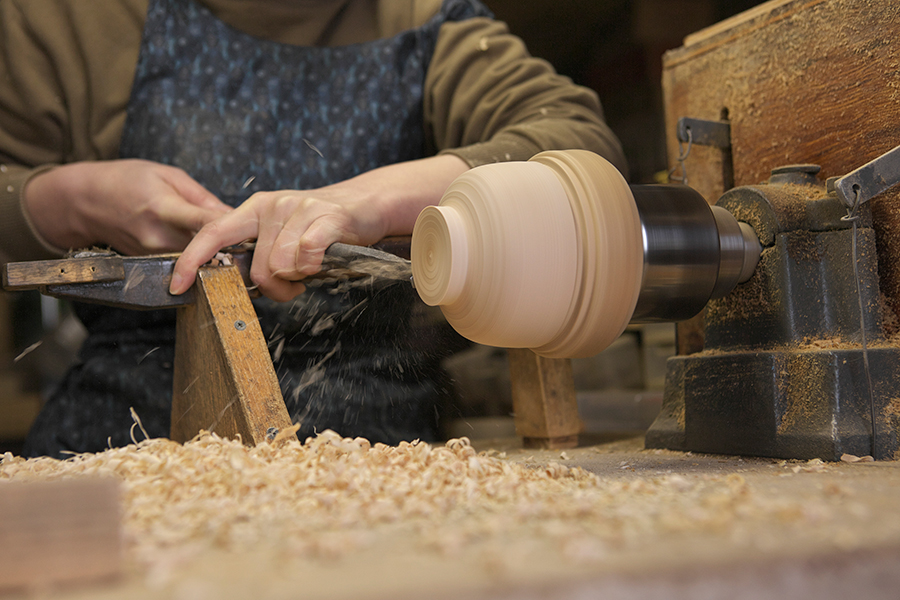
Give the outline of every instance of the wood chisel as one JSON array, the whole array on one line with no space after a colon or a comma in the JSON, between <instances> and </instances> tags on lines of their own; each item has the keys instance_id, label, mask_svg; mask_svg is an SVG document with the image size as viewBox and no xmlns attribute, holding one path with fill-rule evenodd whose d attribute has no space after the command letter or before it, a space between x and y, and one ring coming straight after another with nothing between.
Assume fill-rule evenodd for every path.
<instances>
[{"instance_id":1,"label":"wood chisel","mask_svg":"<svg viewBox=\"0 0 900 600\"><path fill-rule=\"evenodd\" d=\"M179 254L167 254L135 257L123 256L107 250L87 250L72 253L69 257L57 260L8 263L3 270L3 288L9 291L39 289L43 294L64 299L135 309L150 309L185 306L194 302L193 291L177 296L168 293L169 282ZM303 279L313 281L332 281L367 278L366 284L382 285L411 280L411 262L394 254L373 248L335 242L326 251L320 271ZM254 247L252 243L223 249L215 262L237 266L248 289L252 292L254 288L249 276Z\"/></svg>"}]
</instances>

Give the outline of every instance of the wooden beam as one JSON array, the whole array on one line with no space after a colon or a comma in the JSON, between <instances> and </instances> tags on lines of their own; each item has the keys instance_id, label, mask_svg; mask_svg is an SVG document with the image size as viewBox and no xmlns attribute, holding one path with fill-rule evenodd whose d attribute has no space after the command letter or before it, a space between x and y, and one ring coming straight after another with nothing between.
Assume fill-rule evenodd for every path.
<instances>
[{"instance_id":1,"label":"wooden beam","mask_svg":"<svg viewBox=\"0 0 900 600\"><path fill-rule=\"evenodd\" d=\"M571 364L569 359L553 359L542 357L527 349L508 349L515 424L517 435L522 436L525 447L540 448L571 448L577 446L578 436L583 426L578 410Z\"/></svg>"},{"instance_id":2,"label":"wooden beam","mask_svg":"<svg viewBox=\"0 0 900 600\"><path fill-rule=\"evenodd\" d=\"M201 267L195 287L195 303L178 309L171 435L172 439L182 442L190 440L201 430L212 431L223 437L235 438L239 436L245 444L254 445L266 440L267 432L289 428L291 424L264 337L238 268L234 266Z\"/></svg>"},{"instance_id":3,"label":"wooden beam","mask_svg":"<svg viewBox=\"0 0 900 600\"><path fill-rule=\"evenodd\" d=\"M94 581L114 577L121 572L123 562L119 486L116 479L82 478L39 482L0 482L0 590L23 589L41 589L53 583Z\"/></svg>"},{"instance_id":4,"label":"wooden beam","mask_svg":"<svg viewBox=\"0 0 900 600\"><path fill-rule=\"evenodd\" d=\"M34 289L44 286L77 283L117 281L124 279L125 275L123 258L116 256L93 257L7 263L3 268L3 286L5 290L16 291Z\"/></svg>"}]
</instances>

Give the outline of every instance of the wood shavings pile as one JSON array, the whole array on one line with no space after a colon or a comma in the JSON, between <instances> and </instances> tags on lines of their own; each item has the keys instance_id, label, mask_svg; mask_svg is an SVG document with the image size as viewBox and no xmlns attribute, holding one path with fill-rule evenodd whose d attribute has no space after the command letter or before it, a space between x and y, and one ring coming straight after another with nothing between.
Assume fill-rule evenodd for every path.
<instances>
[{"instance_id":1,"label":"wood shavings pile","mask_svg":"<svg viewBox=\"0 0 900 600\"><path fill-rule=\"evenodd\" d=\"M263 546L296 558L335 559L378 543L387 536L401 536L412 547L447 557L484 543L507 547L539 544L577 562L598 562L617 548L633 546L633 541L649 536L704 532L733 535L751 530L760 520L789 522L803 519L811 507L766 498L753 492L740 475L663 476L635 479L597 476L556 462L532 467L474 451L467 438L452 440L441 447L415 442L393 447L345 438L329 430L305 442L280 440L252 447L204 433L184 445L160 438L95 454L76 455L65 461L47 458L25 460L7 453L0 460L0 481L46 480L86 475L115 477L122 482L124 531L130 558L147 568L190 547L245 550ZM817 520L827 514L829 506L812 507Z\"/></svg>"}]
</instances>

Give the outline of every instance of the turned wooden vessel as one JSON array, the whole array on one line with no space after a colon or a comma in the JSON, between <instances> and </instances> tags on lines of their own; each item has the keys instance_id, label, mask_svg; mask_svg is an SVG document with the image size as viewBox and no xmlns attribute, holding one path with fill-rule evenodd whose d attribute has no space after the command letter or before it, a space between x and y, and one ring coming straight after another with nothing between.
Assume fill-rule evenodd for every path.
<instances>
[{"instance_id":1,"label":"turned wooden vessel","mask_svg":"<svg viewBox=\"0 0 900 600\"><path fill-rule=\"evenodd\" d=\"M685 186L630 186L610 162L589 151L546 151L528 161L485 165L465 173L448 188L439 205L423 209L414 227L411 249L414 286L425 303L440 307L449 323L463 336L482 344L510 348L529 348L541 356L559 358L590 356L603 350L619 336L630 322L683 320L699 312L709 299L723 296L754 272L760 246L753 231L721 208L709 207L702 196Z\"/></svg>"}]
</instances>

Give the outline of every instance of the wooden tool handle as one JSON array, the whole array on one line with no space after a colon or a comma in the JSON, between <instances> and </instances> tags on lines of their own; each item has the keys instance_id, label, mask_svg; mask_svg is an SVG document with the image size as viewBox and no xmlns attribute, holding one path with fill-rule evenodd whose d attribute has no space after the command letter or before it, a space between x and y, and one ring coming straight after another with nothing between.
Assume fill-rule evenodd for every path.
<instances>
[{"instance_id":1,"label":"wooden tool handle","mask_svg":"<svg viewBox=\"0 0 900 600\"><path fill-rule=\"evenodd\" d=\"M59 285L75 283L106 282L123 280L125 276L123 259L118 256L91 257L7 263L3 268L2 278L3 288L9 291L18 291L34 289L49 285Z\"/></svg>"}]
</instances>

